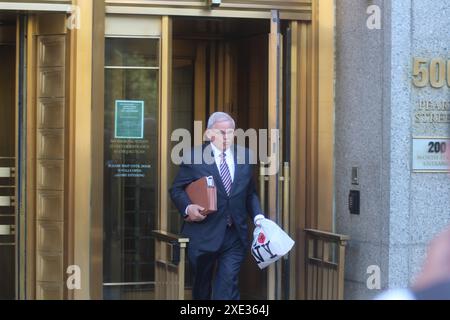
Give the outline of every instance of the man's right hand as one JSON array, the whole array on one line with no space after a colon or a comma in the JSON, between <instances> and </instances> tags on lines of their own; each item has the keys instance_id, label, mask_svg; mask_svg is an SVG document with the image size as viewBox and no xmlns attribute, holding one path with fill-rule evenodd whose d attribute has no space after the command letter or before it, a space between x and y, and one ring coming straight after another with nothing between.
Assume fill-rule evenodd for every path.
<instances>
[{"instance_id":1,"label":"man's right hand","mask_svg":"<svg viewBox=\"0 0 450 320\"><path fill-rule=\"evenodd\" d=\"M206 217L207 216L200 213L205 210L204 208L200 206L195 204L192 204L187 207L187 217L184 219L188 222L198 222L203 221Z\"/></svg>"}]
</instances>

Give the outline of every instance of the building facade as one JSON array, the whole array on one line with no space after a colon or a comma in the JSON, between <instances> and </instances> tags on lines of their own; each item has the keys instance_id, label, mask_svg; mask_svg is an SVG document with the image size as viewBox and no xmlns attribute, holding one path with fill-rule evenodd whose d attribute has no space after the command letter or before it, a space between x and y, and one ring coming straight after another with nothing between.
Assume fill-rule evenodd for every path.
<instances>
[{"instance_id":1,"label":"building facade","mask_svg":"<svg viewBox=\"0 0 450 320\"><path fill-rule=\"evenodd\" d=\"M448 225L450 215L448 209L450 201L448 170L441 144L448 144L449 130L448 112L450 94L449 69L449 23L449 7L447 1L373 1L369 4L379 8L380 28L371 19L375 14L365 1L337 1L336 2L336 45L335 180L336 227L338 232L350 235L352 239L347 247L346 272L346 297L350 299L371 299L380 291L373 287L370 277L379 266L381 288L403 288L408 286L420 270L428 243L437 233ZM350 190L360 191L360 215L350 215L346 204ZM353 182L352 168L358 169L358 182Z\"/></svg>"},{"instance_id":2,"label":"building facade","mask_svg":"<svg viewBox=\"0 0 450 320\"><path fill-rule=\"evenodd\" d=\"M270 150L280 150L273 161L280 169L268 175L262 158L255 173L261 201L267 215L281 225L297 243L289 256L261 272L249 255L241 274L241 297L248 299L280 299L371 298L382 289L406 285L419 268L428 239L448 222L445 167L438 158L427 161L420 146L432 143L437 158L446 147L450 70L447 33L443 32L450 22L446 1L353 1L349 0L233 1L124 1L120 0L0 1L0 43L3 68L1 75L2 115L0 129L0 227L1 299L148 299L169 297L173 280L185 282L177 267L185 252L171 242L179 231L181 220L167 194L177 168L171 159L179 141L174 130L183 129L191 135L193 144L201 143L207 117L216 110L231 113L240 129L277 130L267 141ZM186 286L173 287L180 297L189 298L190 279L187 272ZM431 26L424 12L434 12L439 18ZM350 190L352 205L349 211Z\"/></svg>"}]
</instances>

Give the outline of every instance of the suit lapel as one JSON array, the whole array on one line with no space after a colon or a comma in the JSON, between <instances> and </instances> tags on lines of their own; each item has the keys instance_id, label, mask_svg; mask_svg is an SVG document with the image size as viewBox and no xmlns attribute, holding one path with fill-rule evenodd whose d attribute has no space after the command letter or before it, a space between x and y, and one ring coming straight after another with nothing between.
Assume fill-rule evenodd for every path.
<instances>
[{"instance_id":1,"label":"suit lapel","mask_svg":"<svg viewBox=\"0 0 450 320\"><path fill-rule=\"evenodd\" d=\"M239 181L241 178L241 172L243 164L238 164L243 162L238 159L238 154L236 144L233 149L233 156L235 169L234 172L234 177L230 192L230 197L236 189L239 183Z\"/></svg>"}]
</instances>

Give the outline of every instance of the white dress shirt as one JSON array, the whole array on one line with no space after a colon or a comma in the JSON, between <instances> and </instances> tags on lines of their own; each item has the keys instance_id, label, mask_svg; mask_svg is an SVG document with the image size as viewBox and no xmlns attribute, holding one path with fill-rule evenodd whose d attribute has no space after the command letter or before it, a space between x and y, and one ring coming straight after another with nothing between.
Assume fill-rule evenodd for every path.
<instances>
[{"instance_id":1,"label":"white dress shirt","mask_svg":"<svg viewBox=\"0 0 450 320\"><path fill-rule=\"evenodd\" d=\"M232 183L234 180L234 178L235 166L233 154L230 149L229 147L225 152L226 156L226 162L228 166L231 177ZM220 169L221 161L222 161L221 154L224 152L220 150L212 143L211 142L212 149L217 167L220 175Z\"/></svg>"}]
</instances>

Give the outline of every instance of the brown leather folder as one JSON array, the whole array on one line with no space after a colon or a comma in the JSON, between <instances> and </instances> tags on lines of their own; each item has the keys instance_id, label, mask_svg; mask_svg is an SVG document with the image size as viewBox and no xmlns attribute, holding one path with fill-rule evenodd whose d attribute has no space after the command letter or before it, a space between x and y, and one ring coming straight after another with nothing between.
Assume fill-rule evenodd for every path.
<instances>
[{"instance_id":1,"label":"brown leather folder","mask_svg":"<svg viewBox=\"0 0 450 320\"><path fill-rule=\"evenodd\" d=\"M193 182L187 186L185 190L189 197L192 203L200 206L206 209L200 213L204 215L217 211L217 193L215 184L212 176L205 176Z\"/></svg>"}]
</instances>

